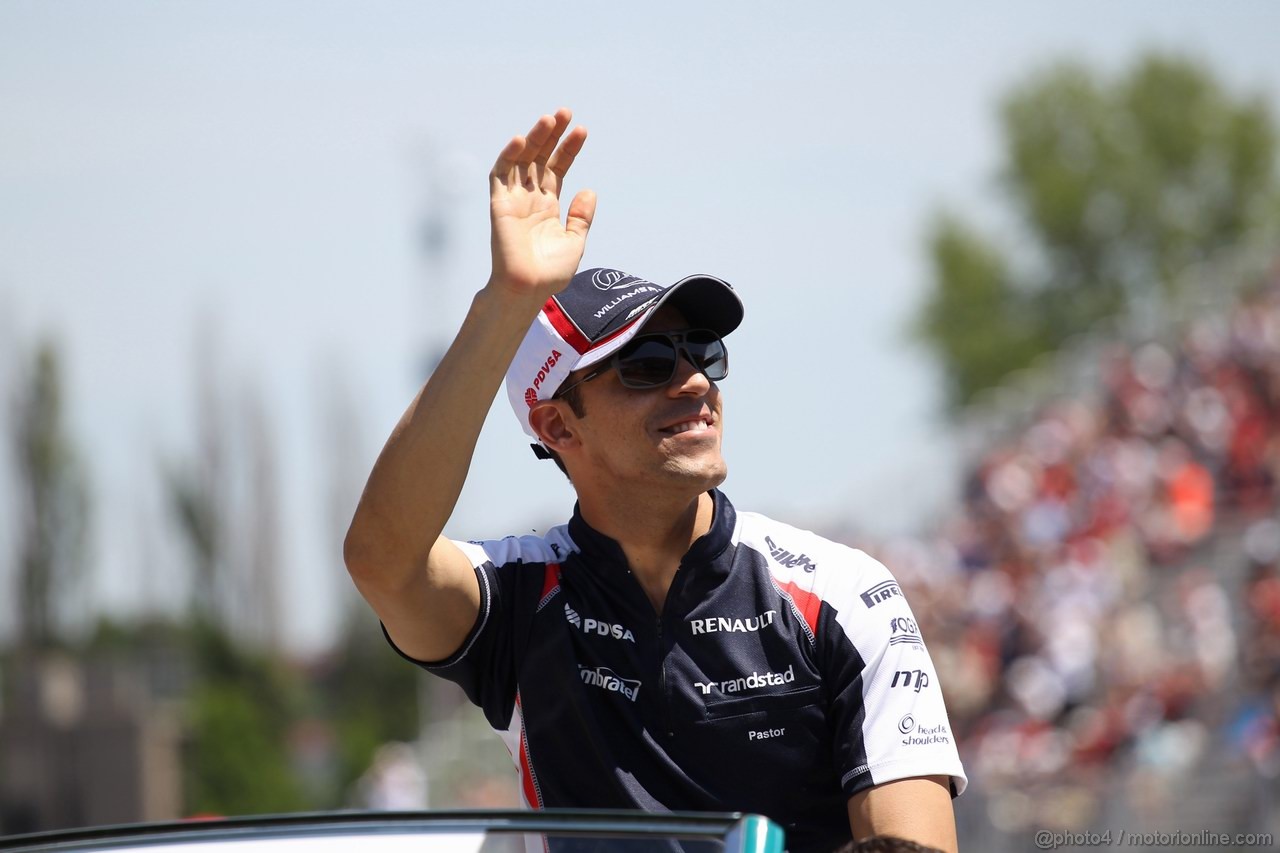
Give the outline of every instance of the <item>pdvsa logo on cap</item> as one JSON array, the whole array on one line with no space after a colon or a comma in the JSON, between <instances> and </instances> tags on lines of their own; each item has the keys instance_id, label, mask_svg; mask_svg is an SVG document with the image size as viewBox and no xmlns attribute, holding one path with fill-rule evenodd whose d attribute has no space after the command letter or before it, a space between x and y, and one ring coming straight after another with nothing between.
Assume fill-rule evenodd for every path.
<instances>
[{"instance_id":1,"label":"pdvsa logo on cap","mask_svg":"<svg viewBox=\"0 0 1280 853\"><path fill-rule=\"evenodd\" d=\"M525 402L531 409L538 401L538 391L552 369L562 356L560 352L553 349L551 353L541 366L537 374L532 381L532 386L527 388L524 395Z\"/></svg>"},{"instance_id":2,"label":"pdvsa logo on cap","mask_svg":"<svg viewBox=\"0 0 1280 853\"><path fill-rule=\"evenodd\" d=\"M599 269L594 272L591 278L591 282L598 290L607 291L626 287L637 281L641 281L638 277L630 275L620 271L611 269Z\"/></svg>"}]
</instances>

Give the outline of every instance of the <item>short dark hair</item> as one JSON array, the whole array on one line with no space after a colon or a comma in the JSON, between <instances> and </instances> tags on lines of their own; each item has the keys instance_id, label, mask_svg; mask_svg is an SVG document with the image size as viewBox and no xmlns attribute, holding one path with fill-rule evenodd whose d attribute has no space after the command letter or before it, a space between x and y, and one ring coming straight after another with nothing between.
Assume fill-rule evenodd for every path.
<instances>
[{"instance_id":1,"label":"short dark hair","mask_svg":"<svg viewBox=\"0 0 1280 853\"><path fill-rule=\"evenodd\" d=\"M840 848L834 853L941 853L940 849L894 836L877 835L857 841L852 841Z\"/></svg>"},{"instance_id":2,"label":"short dark hair","mask_svg":"<svg viewBox=\"0 0 1280 853\"><path fill-rule=\"evenodd\" d=\"M572 386L563 395L557 398L564 400L578 418L583 418L586 414L580 394L580 386ZM559 454L549 448L545 448L552 460L565 476L572 481L565 465Z\"/></svg>"}]
</instances>

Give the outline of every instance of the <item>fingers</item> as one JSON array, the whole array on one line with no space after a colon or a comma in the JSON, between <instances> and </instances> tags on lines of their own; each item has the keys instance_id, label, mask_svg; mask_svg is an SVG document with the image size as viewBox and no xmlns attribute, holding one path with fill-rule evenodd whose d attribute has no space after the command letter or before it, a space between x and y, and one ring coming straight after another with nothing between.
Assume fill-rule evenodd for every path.
<instances>
[{"instance_id":1,"label":"fingers","mask_svg":"<svg viewBox=\"0 0 1280 853\"><path fill-rule=\"evenodd\" d=\"M534 125L527 136L514 136L501 151L492 171L491 176L500 180L508 180L517 167L531 163L555 126L556 118L544 114Z\"/></svg>"},{"instance_id":2,"label":"fingers","mask_svg":"<svg viewBox=\"0 0 1280 853\"><path fill-rule=\"evenodd\" d=\"M566 108L561 108L553 115L542 115L526 135L513 137L501 151L490 175L491 192L504 195L520 184L530 190L538 190L558 196L565 176L583 147L587 136L587 129L580 125L565 135L573 114ZM570 208L567 229L585 237L595 210L595 195L585 191L576 196Z\"/></svg>"},{"instance_id":3,"label":"fingers","mask_svg":"<svg viewBox=\"0 0 1280 853\"><path fill-rule=\"evenodd\" d=\"M491 173L491 178L505 180L516 166L517 161L526 148L526 142L525 137L517 136L510 140L500 153Z\"/></svg>"},{"instance_id":4,"label":"fingers","mask_svg":"<svg viewBox=\"0 0 1280 853\"><path fill-rule=\"evenodd\" d=\"M516 161L521 165L526 165L535 162L544 145L550 141L553 146L557 136L555 132L557 125L557 120L554 116L543 115L537 121L526 136L526 146Z\"/></svg>"},{"instance_id":5,"label":"fingers","mask_svg":"<svg viewBox=\"0 0 1280 853\"><path fill-rule=\"evenodd\" d=\"M590 190L582 190L574 198L569 207L566 224L566 230L575 234L585 240L595 214L597 199L595 193Z\"/></svg>"},{"instance_id":6,"label":"fingers","mask_svg":"<svg viewBox=\"0 0 1280 853\"><path fill-rule=\"evenodd\" d=\"M582 148L587 136L587 129L580 125L573 129L554 153L547 164L550 171L555 174L558 181L563 181L564 177Z\"/></svg>"},{"instance_id":7,"label":"fingers","mask_svg":"<svg viewBox=\"0 0 1280 853\"><path fill-rule=\"evenodd\" d=\"M572 117L571 111L563 107L553 115L543 115L535 123L526 136L513 137L500 153L491 173L491 178L508 184L517 178L522 182L527 177L529 166L536 166L539 172L555 150L560 138Z\"/></svg>"},{"instance_id":8,"label":"fingers","mask_svg":"<svg viewBox=\"0 0 1280 853\"><path fill-rule=\"evenodd\" d=\"M554 124L550 132L532 158L532 162L545 165L552 153L572 118L572 112L566 108L561 108L552 117Z\"/></svg>"}]
</instances>

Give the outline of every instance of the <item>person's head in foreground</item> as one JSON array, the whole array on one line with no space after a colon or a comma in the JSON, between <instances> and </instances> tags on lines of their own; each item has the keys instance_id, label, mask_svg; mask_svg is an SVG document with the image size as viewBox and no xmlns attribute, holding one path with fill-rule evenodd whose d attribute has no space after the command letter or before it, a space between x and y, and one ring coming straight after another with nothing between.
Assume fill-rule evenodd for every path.
<instances>
[{"instance_id":1,"label":"person's head in foreground","mask_svg":"<svg viewBox=\"0 0 1280 853\"><path fill-rule=\"evenodd\" d=\"M554 459L582 493L623 486L671 490L692 495L723 483L727 468L721 453L723 406L717 382L726 378L729 362L725 339L743 320L743 304L729 284L712 276L695 274L666 287L614 269L595 268L578 272L563 291L549 299L527 333L507 375L507 395L520 422L540 457Z\"/></svg>"}]
</instances>

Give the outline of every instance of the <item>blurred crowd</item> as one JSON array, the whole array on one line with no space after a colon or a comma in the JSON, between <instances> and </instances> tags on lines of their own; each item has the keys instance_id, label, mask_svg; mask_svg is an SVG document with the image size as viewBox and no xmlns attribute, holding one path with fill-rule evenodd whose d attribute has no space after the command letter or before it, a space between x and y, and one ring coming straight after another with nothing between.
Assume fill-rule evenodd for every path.
<instances>
[{"instance_id":1,"label":"blurred crowd","mask_svg":"<svg viewBox=\"0 0 1280 853\"><path fill-rule=\"evenodd\" d=\"M896 572L906 591L944 681L950 715L968 770L989 796L988 817L998 828L1087 827L1105 811L1108 797L1121 796L1135 812L1169 813L1186 796L1189 772L1211 787L1216 779L1275 779L1280 770L1280 524L1274 519L1280 480L1280 272L1225 316L1198 316L1174 337L1103 350L1099 388L1046 403L1028 423L990 445L970 469L959 506L932 537L894 542L870 549Z\"/></svg>"}]
</instances>

